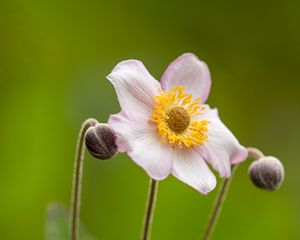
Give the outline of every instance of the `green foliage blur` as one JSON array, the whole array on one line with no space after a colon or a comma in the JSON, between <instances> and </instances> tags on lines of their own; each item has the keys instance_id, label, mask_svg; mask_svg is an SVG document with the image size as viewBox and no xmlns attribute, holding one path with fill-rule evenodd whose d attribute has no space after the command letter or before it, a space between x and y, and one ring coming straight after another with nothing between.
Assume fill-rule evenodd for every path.
<instances>
[{"instance_id":1,"label":"green foliage blur","mask_svg":"<svg viewBox=\"0 0 300 240\"><path fill-rule=\"evenodd\" d=\"M94 0L72 1L0 0L0 11L0 240L28 239L33 240L44 240L46 208L55 200L69 206L74 154L77 135L81 124L87 117L94 117L105 123L110 115L120 110L113 86L104 78L120 60L135 58L142 60L153 75L158 79L171 61L184 52L193 52L209 64L213 83L209 104L218 108L222 119L245 146L257 146L268 155L273 155L282 160L286 170L286 177L282 187L278 192L266 192L255 188L248 178L247 170L251 160L244 162L237 171L213 239L247 240L258 239L288 240L300 239L300 177L299 173L300 99L299 95L300 83L299 73L300 55L300 2L295 0L237 1L98 1ZM90 233L98 239L112 240L139 239L148 187L148 176L124 154L120 154L111 161L99 161L87 155L85 160L81 217ZM216 191L204 197L171 176L160 184L156 211L153 227L153 240L188 240L199 239L206 222Z\"/></svg>"}]
</instances>

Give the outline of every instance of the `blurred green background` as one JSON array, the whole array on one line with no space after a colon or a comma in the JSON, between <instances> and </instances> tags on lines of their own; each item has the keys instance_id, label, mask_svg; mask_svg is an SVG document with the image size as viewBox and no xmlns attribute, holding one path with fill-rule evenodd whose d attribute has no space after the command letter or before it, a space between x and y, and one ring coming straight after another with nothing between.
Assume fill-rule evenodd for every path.
<instances>
[{"instance_id":1,"label":"blurred green background","mask_svg":"<svg viewBox=\"0 0 300 240\"><path fill-rule=\"evenodd\" d=\"M274 155L281 159L286 169L286 179L280 191L272 193L259 190L252 185L247 175L247 169L251 161L247 161L240 166L235 177L220 220L213 239L300 239L300 180L299 173L300 99L299 95L300 83L299 75L300 52L300 2L295 0L275 1L156 1L37 1L33 0L19 1L1 0L0 5L0 211L0 239L10 240L21 239L39 240L44 238L44 221L46 209L49 203L56 201L69 205L75 145L78 131L83 120L92 116L105 123L110 114L118 112L119 107L114 90L105 77L120 60L131 58L141 59L158 80L168 64L183 52L193 52L208 63L212 74L213 84L209 104L218 107L223 120L245 145L259 147L268 155ZM84 168L82 212L81 216L91 234L98 239L139 239L148 186L148 176L124 154L120 154L112 161L98 161L87 155ZM172 177L161 182L153 228L153 240L185 239L190 240L199 239L207 218L216 190L207 196L200 196L196 191Z\"/></svg>"}]
</instances>

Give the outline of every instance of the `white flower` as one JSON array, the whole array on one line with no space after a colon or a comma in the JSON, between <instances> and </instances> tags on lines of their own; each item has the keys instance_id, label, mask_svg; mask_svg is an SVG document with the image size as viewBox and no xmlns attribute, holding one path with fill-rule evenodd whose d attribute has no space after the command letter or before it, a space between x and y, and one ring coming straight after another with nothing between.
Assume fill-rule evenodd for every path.
<instances>
[{"instance_id":1,"label":"white flower","mask_svg":"<svg viewBox=\"0 0 300 240\"><path fill-rule=\"evenodd\" d=\"M216 178L207 165L208 162L223 177L228 178L231 173L231 165L236 164L246 159L247 151L220 120L216 109L211 109L208 105L204 104L208 97L211 85L210 73L206 64L191 53L186 53L181 56L171 63L163 75L160 83L152 77L142 63L137 60L128 60L120 62L107 77L114 85L122 111L109 117L109 124L117 134L117 144L121 152L125 152L155 180L161 180L165 178L171 173L177 178L204 194L206 194L216 187Z\"/></svg>"}]
</instances>

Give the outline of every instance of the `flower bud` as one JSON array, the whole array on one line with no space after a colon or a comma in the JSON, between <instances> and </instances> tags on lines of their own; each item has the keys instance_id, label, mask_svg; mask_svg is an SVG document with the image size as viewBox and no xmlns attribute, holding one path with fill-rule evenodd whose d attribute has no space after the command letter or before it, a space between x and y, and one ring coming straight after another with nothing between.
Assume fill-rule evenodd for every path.
<instances>
[{"instance_id":1,"label":"flower bud","mask_svg":"<svg viewBox=\"0 0 300 240\"><path fill-rule=\"evenodd\" d=\"M252 181L257 187L267 190L272 191L279 189L283 181L284 177L284 168L281 162L276 158L271 156L266 156L268 157L263 157L255 161L250 165L249 170L249 174Z\"/></svg>"},{"instance_id":2,"label":"flower bud","mask_svg":"<svg viewBox=\"0 0 300 240\"><path fill-rule=\"evenodd\" d=\"M85 138L85 144L90 154L96 158L104 160L112 158L117 152L118 150L116 143L116 136L114 131L106 124L99 123L94 126L95 127L90 127L87 131Z\"/></svg>"}]
</instances>

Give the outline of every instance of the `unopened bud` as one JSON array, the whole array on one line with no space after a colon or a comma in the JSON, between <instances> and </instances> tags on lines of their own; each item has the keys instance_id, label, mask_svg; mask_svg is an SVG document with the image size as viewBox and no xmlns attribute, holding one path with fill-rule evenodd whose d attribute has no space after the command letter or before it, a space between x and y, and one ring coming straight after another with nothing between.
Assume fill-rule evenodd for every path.
<instances>
[{"instance_id":1,"label":"unopened bud","mask_svg":"<svg viewBox=\"0 0 300 240\"><path fill-rule=\"evenodd\" d=\"M279 189L283 181L284 177L284 168L281 162L276 158L271 156L266 156L268 157L263 157L255 161L250 165L249 170L249 174L252 181L257 187L267 190L272 191Z\"/></svg>"},{"instance_id":2,"label":"unopened bud","mask_svg":"<svg viewBox=\"0 0 300 240\"><path fill-rule=\"evenodd\" d=\"M118 150L116 143L116 136L114 131L106 124L99 123L93 127L90 127L87 131L85 138L85 143L88 150L90 154L94 156L96 158L104 160L112 158L117 152Z\"/></svg>"}]
</instances>

